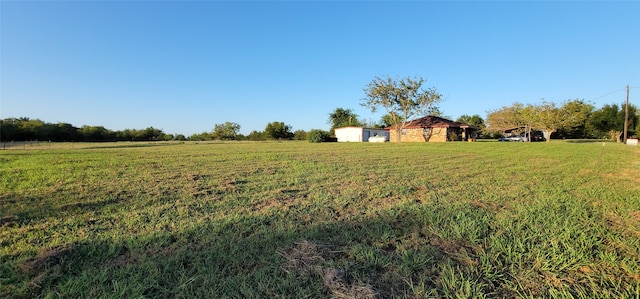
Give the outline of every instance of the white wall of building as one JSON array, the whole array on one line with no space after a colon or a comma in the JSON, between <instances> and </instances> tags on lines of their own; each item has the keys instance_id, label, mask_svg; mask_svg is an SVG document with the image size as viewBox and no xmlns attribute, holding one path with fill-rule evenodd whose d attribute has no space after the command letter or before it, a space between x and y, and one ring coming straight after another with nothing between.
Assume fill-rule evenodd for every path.
<instances>
[{"instance_id":1,"label":"white wall of building","mask_svg":"<svg viewBox=\"0 0 640 299\"><path fill-rule=\"evenodd\" d=\"M361 127L344 127L342 128L336 128L335 130L335 134L338 142L362 142L363 140L363 128Z\"/></svg>"},{"instance_id":2,"label":"white wall of building","mask_svg":"<svg viewBox=\"0 0 640 299\"><path fill-rule=\"evenodd\" d=\"M370 137L377 136L385 136L385 141L389 141L389 132L385 130L381 129L375 129L359 127L345 127L341 128L335 128L335 134L338 142L368 142Z\"/></svg>"}]
</instances>

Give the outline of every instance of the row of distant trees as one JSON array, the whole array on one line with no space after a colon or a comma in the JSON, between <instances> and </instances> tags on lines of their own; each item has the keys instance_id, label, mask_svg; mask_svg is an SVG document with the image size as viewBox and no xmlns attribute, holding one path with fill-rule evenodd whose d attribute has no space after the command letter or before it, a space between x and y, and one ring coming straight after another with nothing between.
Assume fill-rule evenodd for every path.
<instances>
[{"instance_id":1,"label":"row of distant trees","mask_svg":"<svg viewBox=\"0 0 640 299\"><path fill-rule=\"evenodd\" d=\"M144 129L127 129L120 131L116 131L110 130L102 126L90 126L86 125L78 127L68 123L50 123L37 119L32 119L25 117L19 118L7 118L0 121L0 140L4 142L11 141L29 141L33 140L62 142L83 141L149 141L172 140L185 140L186 138L182 135L165 134L162 130L151 127Z\"/></svg>"},{"instance_id":2,"label":"row of distant trees","mask_svg":"<svg viewBox=\"0 0 640 299\"><path fill-rule=\"evenodd\" d=\"M247 136L240 134L240 125L234 122L227 122L220 124L215 124L213 130L210 132L206 132L191 135L188 139L197 141L216 140L248 140L255 141L278 140L307 140L307 132L303 130L299 130L293 131L292 126L288 125L283 122L276 122L278 121L268 123L263 131L253 130Z\"/></svg>"},{"instance_id":3,"label":"row of distant trees","mask_svg":"<svg viewBox=\"0 0 640 299\"><path fill-rule=\"evenodd\" d=\"M320 142L328 140L333 136L335 128L347 126L362 126L382 128L392 126L394 117L386 113L378 122L361 120L351 109L337 108L329 114L327 122L330 126L330 130L313 129L308 132L301 130L293 131L291 126L281 122L269 122L263 131L252 131L247 136L240 134L240 125L233 122L215 124L212 131L192 135L188 137L181 134L168 134L152 126L145 129L127 129L120 131L113 131L101 126L88 126L76 127L68 123L47 123L38 119L20 118L9 118L0 120L0 140L4 142L36 140L61 142L82 141L90 142L101 141L165 141L176 140L180 141L191 140L196 141L219 140L249 140L254 141L277 140L308 140L312 142ZM480 129L483 138L498 138L505 129L519 128L542 131L546 139L557 138L605 138L620 141L624 127L625 109L624 105L608 104L596 110L593 105L579 100L572 100L559 105L547 101L537 105L516 103L489 112L486 122L480 115L462 115L456 121L472 125ZM640 110L635 105L629 104L628 137L636 137L640 132Z\"/></svg>"},{"instance_id":4,"label":"row of distant trees","mask_svg":"<svg viewBox=\"0 0 640 299\"><path fill-rule=\"evenodd\" d=\"M253 131L247 136L240 134L240 125L231 121L215 125L212 131L192 135L188 137L181 134L168 134L159 129L152 127L144 129L127 129L119 131L110 130L102 126L90 126L86 125L78 127L68 123L48 123L38 119L32 119L25 117L19 118L8 118L0 120L0 141L4 142L17 141L29 141L78 142L125 141L167 141L176 140L180 141L191 140L199 141L214 140L253 140L257 141L270 140L307 140L307 133L303 130L292 131L292 127L282 122L274 122L268 123L263 131Z\"/></svg>"},{"instance_id":5,"label":"row of distant trees","mask_svg":"<svg viewBox=\"0 0 640 299\"><path fill-rule=\"evenodd\" d=\"M189 136L168 134L159 129L151 127L142 130L128 129L121 131L112 131L101 126L83 126L79 128L67 123L46 123L40 120L25 118L11 118L0 120L0 141L42 140L57 141L105 141L208 140L308 140L312 142L328 141L334 134L335 128L347 126L387 127L395 126L399 130L405 127L414 118L429 115L442 116L437 104L442 101L442 96L435 87L423 88L424 79L407 77L399 79L387 77L375 77L364 89L365 97L360 104L374 112L384 109L387 113L378 121L363 121L351 109L337 108L329 114L327 123L331 126L330 131L315 129L308 132L301 130L293 131L292 127L282 122L269 122L263 131L253 131L246 136L240 134L240 125L233 122L215 124L212 131ZM609 138L620 141L624 127L626 111L624 105L610 104L597 109L590 103L578 99L566 101L560 104L544 101L538 104L526 104L516 103L489 112L486 121L478 115L464 115L456 120L479 128L483 138L497 138L507 129L521 128L528 131L535 130L542 132L547 141L553 138ZM628 114L628 136L636 136L640 133L639 110L635 105L629 105Z\"/></svg>"}]
</instances>

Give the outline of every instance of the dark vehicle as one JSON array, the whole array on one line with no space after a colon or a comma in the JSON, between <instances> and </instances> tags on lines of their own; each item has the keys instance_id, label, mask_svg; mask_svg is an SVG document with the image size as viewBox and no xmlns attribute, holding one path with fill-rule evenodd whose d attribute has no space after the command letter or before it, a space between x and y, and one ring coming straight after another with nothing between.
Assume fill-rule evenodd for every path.
<instances>
[{"instance_id":1,"label":"dark vehicle","mask_svg":"<svg viewBox=\"0 0 640 299\"><path fill-rule=\"evenodd\" d=\"M541 135L534 135L533 134L531 142L532 140L532 142L541 141L546 141L546 139Z\"/></svg>"},{"instance_id":2,"label":"dark vehicle","mask_svg":"<svg viewBox=\"0 0 640 299\"><path fill-rule=\"evenodd\" d=\"M515 135L509 135L502 137L497 140L501 141L510 142L510 141L517 142L525 142L530 141L532 142L545 141L545 138L540 134L535 133L531 136L531 140L529 140L529 135L527 134Z\"/></svg>"}]
</instances>

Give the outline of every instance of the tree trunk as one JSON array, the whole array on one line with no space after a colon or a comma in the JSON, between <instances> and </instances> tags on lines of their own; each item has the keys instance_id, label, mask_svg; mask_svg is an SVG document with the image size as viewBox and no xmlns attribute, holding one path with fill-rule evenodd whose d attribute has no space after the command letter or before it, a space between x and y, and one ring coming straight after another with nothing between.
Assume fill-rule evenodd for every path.
<instances>
[{"instance_id":1,"label":"tree trunk","mask_svg":"<svg viewBox=\"0 0 640 299\"><path fill-rule=\"evenodd\" d=\"M616 140L617 143L620 143L621 141L621 136L623 132L621 131L612 130L608 132L609 136L611 140Z\"/></svg>"},{"instance_id":2,"label":"tree trunk","mask_svg":"<svg viewBox=\"0 0 640 299\"><path fill-rule=\"evenodd\" d=\"M551 138L551 134L556 131L554 130L542 130L544 138L545 138L545 142L550 142Z\"/></svg>"}]
</instances>

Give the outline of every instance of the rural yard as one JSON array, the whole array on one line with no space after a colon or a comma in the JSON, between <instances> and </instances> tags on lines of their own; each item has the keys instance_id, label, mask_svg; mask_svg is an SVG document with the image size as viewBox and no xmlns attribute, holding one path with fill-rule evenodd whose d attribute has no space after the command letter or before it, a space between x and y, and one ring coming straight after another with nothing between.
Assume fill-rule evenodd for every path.
<instances>
[{"instance_id":1,"label":"rural yard","mask_svg":"<svg viewBox=\"0 0 640 299\"><path fill-rule=\"evenodd\" d=\"M453 142L449 143L314 143L292 142L190 142L59 144L0 150L0 297L7 298L530 298L638 298L640 294L640 148L613 143L556 141L546 143Z\"/></svg>"}]
</instances>

